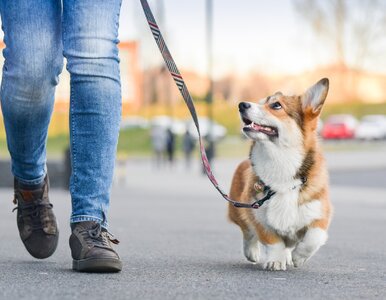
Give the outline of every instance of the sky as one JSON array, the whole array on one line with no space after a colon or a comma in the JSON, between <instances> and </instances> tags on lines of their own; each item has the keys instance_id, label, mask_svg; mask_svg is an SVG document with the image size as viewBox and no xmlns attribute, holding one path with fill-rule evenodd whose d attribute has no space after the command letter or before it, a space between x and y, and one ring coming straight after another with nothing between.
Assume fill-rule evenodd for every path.
<instances>
[{"instance_id":1,"label":"sky","mask_svg":"<svg viewBox=\"0 0 386 300\"><path fill-rule=\"evenodd\" d=\"M314 34L307 23L296 12L292 0L213 0L213 71L215 79L229 74L244 75L253 72L272 74L298 74L322 66L332 64L334 60L334 50L328 42ZM190 69L202 74L207 73L206 23L205 12L206 0L148 0L162 31L170 50L180 69ZM146 22L139 0L123 0L121 12L119 36L121 41L130 40L139 40L141 52L140 60L142 68L162 63L161 57ZM368 70L386 74L386 39L383 39L383 47L373 46L378 52L372 53L364 63L364 67ZM346 2L354 9L350 13L360 12L356 7L361 0L351 0ZM355 45L355 41L349 41L346 48L350 51ZM162 3L164 8L163 19L160 15L159 9ZM353 53L348 53L347 58L353 57ZM371 5L376 0L367 0Z\"/></svg>"},{"instance_id":2,"label":"sky","mask_svg":"<svg viewBox=\"0 0 386 300\"><path fill-rule=\"evenodd\" d=\"M253 71L260 71L266 73L297 73L311 69L318 65L326 63L331 60L331 51L326 51L326 47L315 47L315 39L309 29L304 29L305 25L295 14L291 0L213 0L213 71L216 78L231 73L243 74ZM159 24L172 54L180 68L193 69L200 73L205 73L207 69L205 18L205 0L164 0L164 21ZM142 62L144 66L155 63L160 60L158 51L148 29L141 9L139 0L123 0L120 25L120 40L141 39L143 53ZM157 9L161 0L150 0L149 2L155 15L160 19Z\"/></svg>"}]
</instances>

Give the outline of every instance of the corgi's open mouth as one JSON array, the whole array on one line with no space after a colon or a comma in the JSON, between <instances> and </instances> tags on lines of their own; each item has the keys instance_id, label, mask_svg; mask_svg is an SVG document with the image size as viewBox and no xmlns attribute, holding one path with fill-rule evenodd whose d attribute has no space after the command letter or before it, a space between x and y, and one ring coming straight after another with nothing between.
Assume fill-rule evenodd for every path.
<instances>
[{"instance_id":1,"label":"corgi's open mouth","mask_svg":"<svg viewBox=\"0 0 386 300\"><path fill-rule=\"evenodd\" d=\"M269 136L276 137L278 136L278 132L277 128L273 127L274 126L269 126L257 124L250 120L246 118L242 118L242 120L244 123L243 131L247 132L248 131L254 131L263 133Z\"/></svg>"}]
</instances>

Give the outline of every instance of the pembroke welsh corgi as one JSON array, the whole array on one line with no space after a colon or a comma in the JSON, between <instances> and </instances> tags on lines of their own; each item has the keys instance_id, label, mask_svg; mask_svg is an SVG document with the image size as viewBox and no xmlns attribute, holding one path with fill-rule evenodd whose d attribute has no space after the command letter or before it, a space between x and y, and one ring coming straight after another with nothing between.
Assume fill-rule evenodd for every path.
<instances>
[{"instance_id":1,"label":"pembroke welsh corgi","mask_svg":"<svg viewBox=\"0 0 386 300\"><path fill-rule=\"evenodd\" d=\"M240 208L229 205L229 218L242 229L244 254L249 261L260 264L266 270L285 270L289 266L300 267L327 241L327 230L330 223L332 208L329 200L328 175L325 162L318 142L317 129L318 119L328 92L329 80L325 77L299 96L285 96L280 92L256 102L239 102L239 113L244 124L243 132L252 142L249 158L240 164L235 171L230 192L230 198L245 203L252 203L262 198L268 193L270 197L258 209Z\"/></svg>"}]
</instances>

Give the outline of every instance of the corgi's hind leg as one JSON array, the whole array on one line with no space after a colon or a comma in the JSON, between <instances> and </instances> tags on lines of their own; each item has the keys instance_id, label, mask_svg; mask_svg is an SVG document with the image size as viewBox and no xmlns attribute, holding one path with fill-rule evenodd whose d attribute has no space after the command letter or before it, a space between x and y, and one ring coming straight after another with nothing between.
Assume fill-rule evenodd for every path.
<instances>
[{"instance_id":1,"label":"corgi's hind leg","mask_svg":"<svg viewBox=\"0 0 386 300\"><path fill-rule=\"evenodd\" d=\"M248 230L248 232L243 232L243 249L245 257L251 262L256 263L259 261L259 254L260 254L258 238L257 233L251 230Z\"/></svg>"},{"instance_id":2,"label":"corgi's hind leg","mask_svg":"<svg viewBox=\"0 0 386 300\"><path fill-rule=\"evenodd\" d=\"M293 267L292 252L293 249L291 248L286 248L286 266L289 267Z\"/></svg>"},{"instance_id":3,"label":"corgi's hind leg","mask_svg":"<svg viewBox=\"0 0 386 300\"><path fill-rule=\"evenodd\" d=\"M254 224L254 217L250 210L243 208L237 208L230 204L229 203L228 212L229 219L241 228L243 235L243 249L245 257L250 261L254 263L258 262L259 258L259 253L258 236ZM234 174L231 187L230 194L231 199L236 199L241 202L246 203L250 202L251 197L250 192L250 183L252 171L251 170L251 165L249 160L244 160L237 168Z\"/></svg>"},{"instance_id":4,"label":"corgi's hind leg","mask_svg":"<svg viewBox=\"0 0 386 300\"><path fill-rule=\"evenodd\" d=\"M259 253L258 236L256 231L253 226L250 225L248 219L247 221L247 216L242 213L242 209L236 208L232 205L229 205L229 219L233 222L240 227L243 235L243 251L246 258L250 261L254 263L258 262L259 258Z\"/></svg>"}]
</instances>

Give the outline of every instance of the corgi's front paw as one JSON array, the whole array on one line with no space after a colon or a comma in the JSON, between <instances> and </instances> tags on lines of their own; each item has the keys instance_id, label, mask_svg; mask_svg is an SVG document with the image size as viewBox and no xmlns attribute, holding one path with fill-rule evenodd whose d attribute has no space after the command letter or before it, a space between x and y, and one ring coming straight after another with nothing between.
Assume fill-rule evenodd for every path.
<instances>
[{"instance_id":1,"label":"corgi's front paw","mask_svg":"<svg viewBox=\"0 0 386 300\"><path fill-rule=\"evenodd\" d=\"M285 270L286 270L287 260L287 255L288 253L284 243L280 242L279 243L267 245L264 245L263 250L263 260L262 258L263 263L262 265L263 269L272 271Z\"/></svg>"},{"instance_id":2,"label":"corgi's front paw","mask_svg":"<svg viewBox=\"0 0 386 300\"><path fill-rule=\"evenodd\" d=\"M306 233L302 241L297 245L295 249L292 253L292 259L295 267L299 267L303 265L311 257L312 257L321 246L324 245L327 239L327 235L326 231L320 228L310 228Z\"/></svg>"},{"instance_id":3,"label":"corgi's front paw","mask_svg":"<svg viewBox=\"0 0 386 300\"><path fill-rule=\"evenodd\" d=\"M294 267L300 267L307 261L309 257L303 255L299 255L301 254L295 252L292 256L292 260Z\"/></svg>"},{"instance_id":4,"label":"corgi's front paw","mask_svg":"<svg viewBox=\"0 0 386 300\"><path fill-rule=\"evenodd\" d=\"M282 261L273 261L267 262L263 264L263 268L266 270L273 271L285 271L286 269L287 262L284 260Z\"/></svg>"},{"instance_id":5,"label":"corgi's front paw","mask_svg":"<svg viewBox=\"0 0 386 300\"><path fill-rule=\"evenodd\" d=\"M291 267L294 266L292 258L292 250L290 249L286 249L286 263L287 267Z\"/></svg>"}]
</instances>

